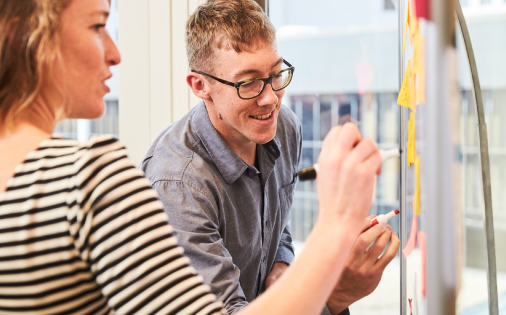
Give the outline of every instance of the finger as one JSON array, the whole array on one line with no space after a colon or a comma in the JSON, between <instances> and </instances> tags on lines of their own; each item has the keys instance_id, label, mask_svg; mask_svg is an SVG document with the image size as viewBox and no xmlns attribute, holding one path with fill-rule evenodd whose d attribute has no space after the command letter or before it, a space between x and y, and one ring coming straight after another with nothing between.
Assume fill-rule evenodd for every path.
<instances>
[{"instance_id":1,"label":"finger","mask_svg":"<svg viewBox=\"0 0 506 315\"><path fill-rule=\"evenodd\" d=\"M325 137L323 142L322 147L320 154L322 156L323 156L327 155L330 148L334 147L340 135L342 127L340 126L336 126L338 127L333 127Z\"/></svg>"},{"instance_id":2,"label":"finger","mask_svg":"<svg viewBox=\"0 0 506 315\"><path fill-rule=\"evenodd\" d=\"M372 242L385 232L386 229L384 225L378 224L359 235L355 243L354 250L358 253L365 254L368 248Z\"/></svg>"},{"instance_id":3,"label":"finger","mask_svg":"<svg viewBox=\"0 0 506 315\"><path fill-rule=\"evenodd\" d=\"M339 138L337 139L337 143L336 147L341 151L343 150L350 151L363 139L358 128L355 124L350 123L346 123L342 128Z\"/></svg>"},{"instance_id":4,"label":"finger","mask_svg":"<svg viewBox=\"0 0 506 315\"><path fill-rule=\"evenodd\" d=\"M396 233L394 231L391 235L390 240L390 244L388 248L381 258L377 260L376 264L375 262L375 267L381 269L379 270L383 270L395 257L400 246L400 241Z\"/></svg>"},{"instance_id":5,"label":"finger","mask_svg":"<svg viewBox=\"0 0 506 315\"><path fill-rule=\"evenodd\" d=\"M368 255L375 263L381 254L385 249L391 237L392 231L391 233L391 229L387 228L385 232L378 237L374 243L369 249L368 251Z\"/></svg>"},{"instance_id":6,"label":"finger","mask_svg":"<svg viewBox=\"0 0 506 315\"><path fill-rule=\"evenodd\" d=\"M365 219L362 231L363 232L367 230L371 227L372 222L371 221L377 216L373 215L370 215L372 216L369 216Z\"/></svg>"},{"instance_id":7,"label":"finger","mask_svg":"<svg viewBox=\"0 0 506 315\"><path fill-rule=\"evenodd\" d=\"M379 151L377 146L376 145L371 139L367 138L362 140L361 140L352 151L349 156L349 158L355 161L357 161L357 163L361 163L365 161L372 155L376 152L379 156ZM375 171L377 170L376 168Z\"/></svg>"},{"instance_id":8,"label":"finger","mask_svg":"<svg viewBox=\"0 0 506 315\"><path fill-rule=\"evenodd\" d=\"M376 175L380 175L382 170L382 165L381 163L376 173Z\"/></svg>"},{"instance_id":9,"label":"finger","mask_svg":"<svg viewBox=\"0 0 506 315\"><path fill-rule=\"evenodd\" d=\"M369 156L362 162L362 166L366 169L376 174L380 174L378 172L379 170L380 172L382 163L380 154L378 149L376 152L374 152Z\"/></svg>"}]
</instances>

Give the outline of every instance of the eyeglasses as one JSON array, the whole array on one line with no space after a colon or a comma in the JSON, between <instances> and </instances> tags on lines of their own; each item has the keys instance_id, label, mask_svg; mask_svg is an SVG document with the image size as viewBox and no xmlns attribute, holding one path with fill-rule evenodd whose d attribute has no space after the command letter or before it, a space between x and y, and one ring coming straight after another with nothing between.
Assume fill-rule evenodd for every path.
<instances>
[{"instance_id":1,"label":"eyeglasses","mask_svg":"<svg viewBox=\"0 0 506 315\"><path fill-rule=\"evenodd\" d=\"M274 91L279 91L283 89L289 85L291 81L293 76L294 68L290 63L283 59L283 63L290 67L280 71L268 78L258 79L251 79L238 82L235 83L221 79L203 72L192 70L191 71L199 74L207 76L216 80L221 83L235 87L240 98L246 100L252 99L258 97L263 91L267 83L269 83Z\"/></svg>"}]
</instances>

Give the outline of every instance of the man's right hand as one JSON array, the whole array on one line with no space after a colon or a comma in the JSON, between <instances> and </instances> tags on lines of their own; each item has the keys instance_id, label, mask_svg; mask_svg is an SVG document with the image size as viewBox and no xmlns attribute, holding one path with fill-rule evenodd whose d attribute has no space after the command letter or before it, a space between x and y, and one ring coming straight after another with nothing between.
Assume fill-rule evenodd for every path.
<instances>
[{"instance_id":1,"label":"man's right hand","mask_svg":"<svg viewBox=\"0 0 506 315\"><path fill-rule=\"evenodd\" d=\"M364 227L364 232L360 234L355 243L342 274L327 303L327 306L331 314L338 314L356 301L372 293L378 285L381 279L384 270L396 255L400 245L399 239L395 233L391 231L391 226L379 224L369 229L372 217L368 217L365 222ZM389 240L391 244L387 247ZM378 257L386 250L383 255Z\"/></svg>"}]
</instances>

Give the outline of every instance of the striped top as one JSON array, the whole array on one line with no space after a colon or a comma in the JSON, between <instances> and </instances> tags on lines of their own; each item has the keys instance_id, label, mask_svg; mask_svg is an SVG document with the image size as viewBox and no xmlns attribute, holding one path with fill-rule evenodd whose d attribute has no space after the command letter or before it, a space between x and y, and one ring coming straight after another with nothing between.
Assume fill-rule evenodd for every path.
<instances>
[{"instance_id":1,"label":"striped top","mask_svg":"<svg viewBox=\"0 0 506 315\"><path fill-rule=\"evenodd\" d=\"M183 249L178 245L161 204L147 179L129 160L124 146L117 140L107 136L100 136L83 143L61 138L53 138L42 142L39 148L29 153L23 163L17 166L14 177L8 181L6 191L0 194L0 314L33 314L108 314L115 310L116 314L134 313L139 314L221 314L221 303L215 301L215 297L189 264L189 259L183 256Z\"/></svg>"}]
</instances>

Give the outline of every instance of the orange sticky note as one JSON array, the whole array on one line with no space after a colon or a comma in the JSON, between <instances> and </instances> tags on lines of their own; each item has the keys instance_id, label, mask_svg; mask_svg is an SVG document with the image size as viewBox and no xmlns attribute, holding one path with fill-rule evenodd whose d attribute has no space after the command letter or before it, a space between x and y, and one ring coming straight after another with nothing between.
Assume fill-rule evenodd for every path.
<instances>
[{"instance_id":1,"label":"orange sticky note","mask_svg":"<svg viewBox=\"0 0 506 315\"><path fill-rule=\"evenodd\" d=\"M409 60L406 68L401 89L398 96L397 103L398 104L409 108L410 85L411 73L411 60Z\"/></svg>"},{"instance_id":2,"label":"orange sticky note","mask_svg":"<svg viewBox=\"0 0 506 315\"><path fill-rule=\"evenodd\" d=\"M415 122L415 112L411 112L410 114L410 118L408 122L408 146L407 159L407 163L409 167L412 167L412 164L415 163L416 153L416 138L415 133L416 129Z\"/></svg>"},{"instance_id":3,"label":"orange sticky note","mask_svg":"<svg viewBox=\"0 0 506 315\"><path fill-rule=\"evenodd\" d=\"M410 234L408 241L405 247L402 251L405 258L406 258L410 255L414 248L416 243L416 238L418 226L418 216L413 212L413 216Z\"/></svg>"},{"instance_id":4,"label":"orange sticky note","mask_svg":"<svg viewBox=\"0 0 506 315\"><path fill-rule=\"evenodd\" d=\"M420 249L421 255L421 292L423 297L426 297L426 236L424 232L423 231L419 231L417 236L418 240L418 245Z\"/></svg>"},{"instance_id":5,"label":"orange sticky note","mask_svg":"<svg viewBox=\"0 0 506 315\"><path fill-rule=\"evenodd\" d=\"M408 21L411 44L412 42L413 44L415 36L419 31L418 19L417 19L415 14L414 16L414 8L410 8L409 2L408 4Z\"/></svg>"},{"instance_id":6,"label":"orange sticky note","mask_svg":"<svg viewBox=\"0 0 506 315\"><path fill-rule=\"evenodd\" d=\"M415 192L413 205L415 214L418 215L420 214L421 202L421 190L420 169L420 155L418 155L417 157L416 155L415 166Z\"/></svg>"}]
</instances>

